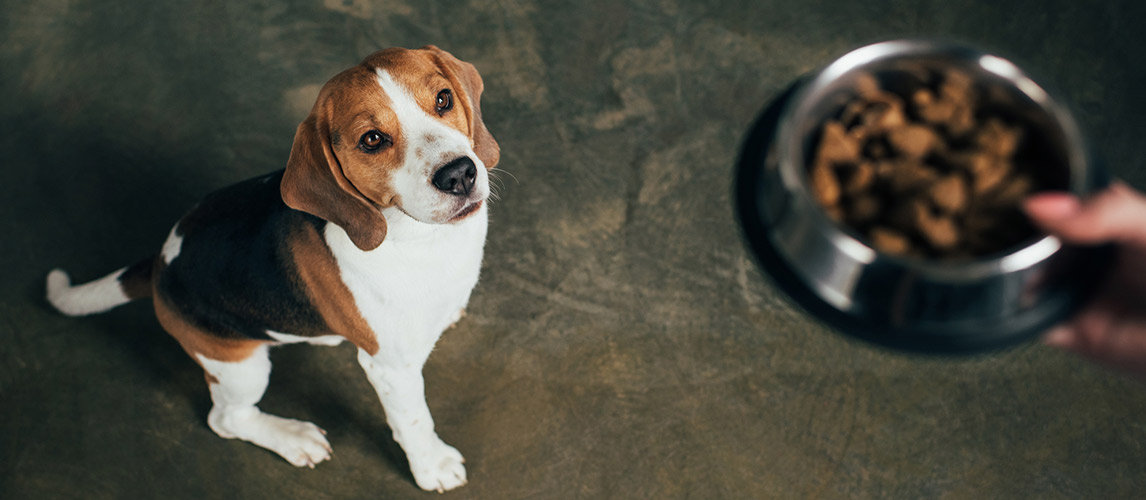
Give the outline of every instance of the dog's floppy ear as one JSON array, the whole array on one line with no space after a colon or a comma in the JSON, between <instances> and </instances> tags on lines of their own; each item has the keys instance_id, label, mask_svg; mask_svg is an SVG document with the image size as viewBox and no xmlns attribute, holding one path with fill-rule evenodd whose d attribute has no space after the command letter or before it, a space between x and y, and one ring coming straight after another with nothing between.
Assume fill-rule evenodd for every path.
<instances>
[{"instance_id":1,"label":"dog's floppy ear","mask_svg":"<svg viewBox=\"0 0 1146 500\"><path fill-rule=\"evenodd\" d=\"M469 105L468 119L470 123L475 152L488 169L495 167L499 161L500 155L500 149L498 144L486 127L483 121L480 107L480 99L484 87L481 77L473 65L458 59L449 53L433 45L427 45L421 49L432 53L439 64L451 79L459 82L461 86L459 98L468 99Z\"/></svg>"},{"instance_id":2,"label":"dog's floppy ear","mask_svg":"<svg viewBox=\"0 0 1146 500\"><path fill-rule=\"evenodd\" d=\"M333 223L344 229L354 244L363 251L373 250L381 244L387 232L386 222L379 209L357 190L345 175L339 162L332 149L328 116L330 107L319 104L298 127L280 188L282 199L291 208L309 213Z\"/></svg>"}]
</instances>

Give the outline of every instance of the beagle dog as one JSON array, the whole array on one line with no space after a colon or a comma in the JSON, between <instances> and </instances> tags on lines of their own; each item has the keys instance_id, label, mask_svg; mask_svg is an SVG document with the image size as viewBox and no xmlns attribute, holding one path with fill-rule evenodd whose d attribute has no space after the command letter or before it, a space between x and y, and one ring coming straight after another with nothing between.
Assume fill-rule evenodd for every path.
<instances>
[{"instance_id":1,"label":"beagle dog","mask_svg":"<svg viewBox=\"0 0 1146 500\"><path fill-rule=\"evenodd\" d=\"M379 397L396 442L405 450L416 485L426 490L448 491L467 482L462 454L439 438L425 400L422 368L441 333L460 318L478 279L487 229L488 171L499 162L499 146L483 123L479 103L484 84L474 67L433 46L415 50L396 48L380 51L325 83L309 116L299 125L285 169L242 182L208 195L174 226L158 254L92 282L72 286L66 272L55 268L47 277L47 299L65 315L99 313L135 299L151 297L159 322L204 370L213 404L206 422L220 437L241 439L273 451L294 465L312 467L332 456L325 432L314 424L267 414L256 406L267 387L270 370L269 347L290 343L333 345L349 339L358 349L358 360Z\"/></svg>"}]
</instances>

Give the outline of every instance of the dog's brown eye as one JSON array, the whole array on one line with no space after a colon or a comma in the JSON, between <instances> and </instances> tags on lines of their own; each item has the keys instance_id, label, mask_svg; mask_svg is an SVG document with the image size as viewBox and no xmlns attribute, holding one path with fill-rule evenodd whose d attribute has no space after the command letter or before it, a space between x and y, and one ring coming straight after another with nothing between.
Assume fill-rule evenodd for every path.
<instances>
[{"instance_id":1,"label":"dog's brown eye","mask_svg":"<svg viewBox=\"0 0 1146 500\"><path fill-rule=\"evenodd\" d=\"M437 94L436 103L436 108L439 114L443 114L452 108L452 92L448 89L443 89Z\"/></svg>"},{"instance_id":2,"label":"dog's brown eye","mask_svg":"<svg viewBox=\"0 0 1146 500\"><path fill-rule=\"evenodd\" d=\"M375 130L372 130L362 135L359 142L360 147L366 151L371 152L377 150L389 141L387 136Z\"/></svg>"}]
</instances>

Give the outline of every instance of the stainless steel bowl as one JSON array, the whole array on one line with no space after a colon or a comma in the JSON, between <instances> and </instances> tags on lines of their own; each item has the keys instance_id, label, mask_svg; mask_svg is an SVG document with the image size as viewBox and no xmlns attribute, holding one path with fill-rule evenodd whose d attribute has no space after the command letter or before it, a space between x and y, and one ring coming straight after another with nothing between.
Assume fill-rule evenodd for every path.
<instances>
[{"instance_id":1,"label":"stainless steel bowl","mask_svg":"<svg viewBox=\"0 0 1146 500\"><path fill-rule=\"evenodd\" d=\"M1026 122L1041 152L1066 190L1083 197L1107 185L1104 173L1090 156L1072 116L1017 66L1002 58L963 46L924 40L898 40L869 45L846 54L814 74L799 80L764 111L746 140L737 173L735 199L747 242L775 283L808 312L845 334L902 350L944 353L968 353L998 348L1030 338L1075 312L1101 280L1112 256L1110 247L1074 247L1042 234L1001 253L959 262L897 257L879 252L850 231L834 223L810 194L806 159L811 153L816 132L825 119L835 115L855 91L854 84L861 73L885 75L900 71L906 63L938 69L957 66L977 80L1005 90L997 103Z\"/></svg>"}]
</instances>

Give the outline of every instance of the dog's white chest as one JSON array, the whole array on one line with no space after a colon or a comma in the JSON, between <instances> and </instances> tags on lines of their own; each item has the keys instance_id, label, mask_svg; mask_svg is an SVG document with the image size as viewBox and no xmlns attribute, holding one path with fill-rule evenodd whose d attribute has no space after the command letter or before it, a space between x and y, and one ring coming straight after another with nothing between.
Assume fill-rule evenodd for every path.
<instances>
[{"instance_id":1,"label":"dog's white chest","mask_svg":"<svg viewBox=\"0 0 1146 500\"><path fill-rule=\"evenodd\" d=\"M325 236L339 267L341 276L354 298L359 310L377 338L380 351L389 351L411 362L424 362L441 332L453 322L466 304L479 276L488 220L487 209L483 207L458 224L434 225L421 223L395 210L383 211L387 218L388 228L386 240L377 248L366 253L355 247L341 228L328 223Z\"/></svg>"}]
</instances>

